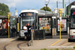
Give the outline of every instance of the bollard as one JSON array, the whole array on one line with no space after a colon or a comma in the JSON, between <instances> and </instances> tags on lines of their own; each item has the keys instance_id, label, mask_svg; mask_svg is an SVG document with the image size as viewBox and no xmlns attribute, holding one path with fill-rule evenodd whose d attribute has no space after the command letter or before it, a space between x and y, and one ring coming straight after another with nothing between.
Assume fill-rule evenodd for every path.
<instances>
[{"instance_id":1,"label":"bollard","mask_svg":"<svg viewBox=\"0 0 75 50\"><path fill-rule=\"evenodd\" d=\"M34 29L31 29L31 46L33 46L33 37Z\"/></svg>"}]
</instances>

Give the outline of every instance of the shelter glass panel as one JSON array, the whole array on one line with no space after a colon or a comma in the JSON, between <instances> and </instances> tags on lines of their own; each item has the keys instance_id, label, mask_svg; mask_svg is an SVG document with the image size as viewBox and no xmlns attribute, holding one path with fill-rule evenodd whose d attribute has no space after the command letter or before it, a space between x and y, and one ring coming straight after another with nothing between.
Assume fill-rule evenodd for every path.
<instances>
[{"instance_id":1,"label":"shelter glass panel","mask_svg":"<svg viewBox=\"0 0 75 50\"><path fill-rule=\"evenodd\" d=\"M39 18L39 30L45 30L45 33L51 33L51 18Z\"/></svg>"}]
</instances>

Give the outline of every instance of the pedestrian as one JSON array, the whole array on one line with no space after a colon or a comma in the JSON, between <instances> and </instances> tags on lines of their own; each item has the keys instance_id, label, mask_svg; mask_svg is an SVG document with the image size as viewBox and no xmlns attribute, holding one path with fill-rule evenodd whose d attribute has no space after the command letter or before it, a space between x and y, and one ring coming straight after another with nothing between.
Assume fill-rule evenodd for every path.
<instances>
[{"instance_id":1,"label":"pedestrian","mask_svg":"<svg viewBox=\"0 0 75 50\"><path fill-rule=\"evenodd\" d=\"M31 28L30 30L31 27L29 23L27 24L28 36L29 41L31 38Z\"/></svg>"},{"instance_id":2,"label":"pedestrian","mask_svg":"<svg viewBox=\"0 0 75 50\"><path fill-rule=\"evenodd\" d=\"M11 30L11 35L12 37L16 37L16 30L14 26L13 26Z\"/></svg>"},{"instance_id":3,"label":"pedestrian","mask_svg":"<svg viewBox=\"0 0 75 50\"><path fill-rule=\"evenodd\" d=\"M24 28L23 26L24 31L24 35L25 35L24 39L27 39L28 30L27 29L27 24L25 24Z\"/></svg>"},{"instance_id":4,"label":"pedestrian","mask_svg":"<svg viewBox=\"0 0 75 50\"><path fill-rule=\"evenodd\" d=\"M31 29L34 29L33 25L32 24Z\"/></svg>"}]
</instances>

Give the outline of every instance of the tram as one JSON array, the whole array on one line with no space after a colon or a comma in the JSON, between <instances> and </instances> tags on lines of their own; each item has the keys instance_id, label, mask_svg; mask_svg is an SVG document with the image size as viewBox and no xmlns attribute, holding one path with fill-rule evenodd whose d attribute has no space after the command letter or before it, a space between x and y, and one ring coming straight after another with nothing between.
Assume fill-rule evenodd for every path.
<instances>
[{"instance_id":1,"label":"tram","mask_svg":"<svg viewBox=\"0 0 75 50\"><path fill-rule=\"evenodd\" d=\"M28 23L31 25L33 25L34 29L41 30L47 30L44 32L49 33L51 33L51 28L52 24L51 26L52 21L50 20L52 20L51 17L53 14L52 12L41 10L22 10L20 14L19 15L19 29L18 27L19 31L19 38L23 38L25 36L24 33L23 26ZM46 28L44 27L47 26Z\"/></svg>"},{"instance_id":2,"label":"tram","mask_svg":"<svg viewBox=\"0 0 75 50\"><path fill-rule=\"evenodd\" d=\"M72 5L71 7L71 11L69 19L69 37L68 42L73 41L71 40L75 40L75 5Z\"/></svg>"}]
</instances>

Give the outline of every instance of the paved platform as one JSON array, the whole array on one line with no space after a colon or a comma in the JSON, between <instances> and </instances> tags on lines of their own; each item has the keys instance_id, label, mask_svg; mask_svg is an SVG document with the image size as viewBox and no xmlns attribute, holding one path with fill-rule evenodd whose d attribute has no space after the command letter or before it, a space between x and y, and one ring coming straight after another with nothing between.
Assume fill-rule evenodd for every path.
<instances>
[{"instance_id":1,"label":"paved platform","mask_svg":"<svg viewBox=\"0 0 75 50\"><path fill-rule=\"evenodd\" d=\"M75 43L73 41L72 43L68 42L68 35L64 35L60 36L62 37L61 41L59 38L60 38L59 34L58 36L53 36L53 38L47 37L46 39L42 40L33 40L33 46L27 46L27 43L29 43L29 42L25 43L27 42L21 40L16 40L16 38L13 39L16 41L11 40L14 38L0 38L0 45L3 45L1 46L0 47L2 50L4 49L2 47L8 43L10 43L10 41L12 41L11 44L6 47L7 49L8 50L12 50L15 49L20 50L17 48L17 44L22 43L20 46L21 49L24 50L30 50L28 49L33 50L39 49L39 50L43 48L51 49L52 48L61 48L66 46L67 48L71 47L69 48L73 48L74 45L75 47ZM24 43L21 42L26 42ZM48 39L47 40L47 38L48 38ZM72 44L72 45L71 46L71 44ZM11 48L12 48L13 49L11 49Z\"/></svg>"},{"instance_id":2,"label":"paved platform","mask_svg":"<svg viewBox=\"0 0 75 50\"><path fill-rule=\"evenodd\" d=\"M61 39L63 40L58 39L45 39L43 40L34 40L33 42L33 46L25 46L25 44L22 44L20 47L24 50L28 50L29 49L33 50L37 49L48 48L48 49L53 48L64 48L64 45L63 47L59 45L65 41L67 41L67 39ZM68 47L73 48L73 46L65 46ZM56 42L59 41L57 40L61 40L57 43ZM51 46L53 43L54 45L52 46ZM57 44L55 44L54 43L55 43Z\"/></svg>"}]
</instances>

